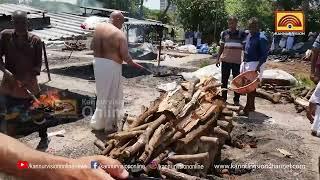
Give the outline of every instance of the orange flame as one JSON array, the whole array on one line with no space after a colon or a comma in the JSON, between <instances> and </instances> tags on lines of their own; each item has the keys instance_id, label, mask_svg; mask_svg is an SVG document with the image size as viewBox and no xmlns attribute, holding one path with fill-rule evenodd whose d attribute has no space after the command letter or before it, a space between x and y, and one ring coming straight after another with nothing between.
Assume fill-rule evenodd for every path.
<instances>
[{"instance_id":1,"label":"orange flame","mask_svg":"<svg viewBox=\"0 0 320 180\"><path fill-rule=\"evenodd\" d=\"M59 100L60 99L59 94L57 90L52 90L54 91L49 91L42 95L41 94L38 100L40 101L38 102L33 102L32 107L32 109L35 109L43 107L47 107L54 108L55 102Z\"/></svg>"}]
</instances>

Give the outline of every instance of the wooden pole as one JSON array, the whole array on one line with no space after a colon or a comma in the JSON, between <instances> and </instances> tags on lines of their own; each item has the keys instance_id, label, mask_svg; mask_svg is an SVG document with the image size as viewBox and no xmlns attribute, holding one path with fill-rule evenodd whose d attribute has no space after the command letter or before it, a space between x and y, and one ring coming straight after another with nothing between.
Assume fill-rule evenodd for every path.
<instances>
[{"instance_id":1,"label":"wooden pole","mask_svg":"<svg viewBox=\"0 0 320 180\"><path fill-rule=\"evenodd\" d=\"M48 61L46 50L45 44L46 43L42 42L43 47L44 57L46 69L48 76L49 81L51 81L51 77L50 72Z\"/></svg>"},{"instance_id":2,"label":"wooden pole","mask_svg":"<svg viewBox=\"0 0 320 180\"><path fill-rule=\"evenodd\" d=\"M163 31L163 27L159 27L161 26L157 27L159 28L159 33L158 31L160 40L159 48L158 63L158 72L159 70L161 58L162 45Z\"/></svg>"},{"instance_id":3,"label":"wooden pole","mask_svg":"<svg viewBox=\"0 0 320 180\"><path fill-rule=\"evenodd\" d=\"M129 32L130 26L129 28L130 25L128 25L130 24L126 25L127 34L126 32L127 37L127 41L129 44Z\"/></svg>"}]
</instances>

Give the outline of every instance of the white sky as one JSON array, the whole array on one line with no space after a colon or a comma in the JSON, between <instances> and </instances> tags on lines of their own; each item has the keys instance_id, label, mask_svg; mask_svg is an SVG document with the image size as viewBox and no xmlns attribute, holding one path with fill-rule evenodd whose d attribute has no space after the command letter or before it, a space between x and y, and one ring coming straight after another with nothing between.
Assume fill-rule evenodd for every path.
<instances>
[{"instance_id":1,"label":"white sky","mask_svg":"<svg viewBox=\"0 0 320 180\"><path fill-rule=\"evenodd\" d=\"M159 10L160 8L160 0L145 0L144 5L145 6L150 9L155 9Z\"/></svg>"}]
</instances>

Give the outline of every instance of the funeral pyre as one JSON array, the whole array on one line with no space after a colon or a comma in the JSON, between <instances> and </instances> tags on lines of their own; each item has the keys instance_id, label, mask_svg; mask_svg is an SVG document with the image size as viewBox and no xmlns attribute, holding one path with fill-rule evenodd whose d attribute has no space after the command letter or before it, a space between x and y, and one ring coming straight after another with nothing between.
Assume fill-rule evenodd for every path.
<instances>
[{"instance_id":1,"label":"funeral pyre","mask_svg":"<svg viewBox=\"0 0 320 180\"><path fill-rule=\"evenodd\" d=\"M206 179L208 172L212 168L214 161L218 159L222 147L226 141L230 140L230 134L233 128L232 120L233 120L234 111L239 111L241 107L226 106L220 98L220 83L212 77L208 77L200 80L198 79L192 81L182 82L175 90L168 92L163 92L160 97L151 103L149 107L142 107L142 113L136 117L126 117L122 131L108 135L104 142L97 140L93 143L101 150L101 154L107 156L120 160L123 164L140 165L141 168L129 169L129 172L139 177L143 176L170 179ZM182 168L187 166L195 168Z\"/></svg>"}]
</instances>

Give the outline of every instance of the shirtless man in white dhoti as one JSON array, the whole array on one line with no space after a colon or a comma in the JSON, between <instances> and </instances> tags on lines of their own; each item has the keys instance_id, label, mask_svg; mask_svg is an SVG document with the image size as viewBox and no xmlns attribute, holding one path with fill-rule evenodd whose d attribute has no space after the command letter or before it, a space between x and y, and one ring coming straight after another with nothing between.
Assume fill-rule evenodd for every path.
<instances>
[{"instance_id":1,"label":"shirtless man in white dhoti","mask_svg":"<svg viewBox=\"0 0 320 180\"><path fill-rule=\"evenodd\" d=\"M123 92L121 80L122 74L122 64L124 60L128 64L140 69L143 69L144 67L132 61L132 59L128 51L128 44L126 36L121 30L124 23L125 19L121 12L116 11L111 14L109 23L101 23L96 28L91 46L94 52L94 70L96 81L96 88L97 98L96 109L90 123L91 128L95 130L103 130L107 133L111 133L117 131L121 119L123 106Z\"/></svg>"}]
</instances>

